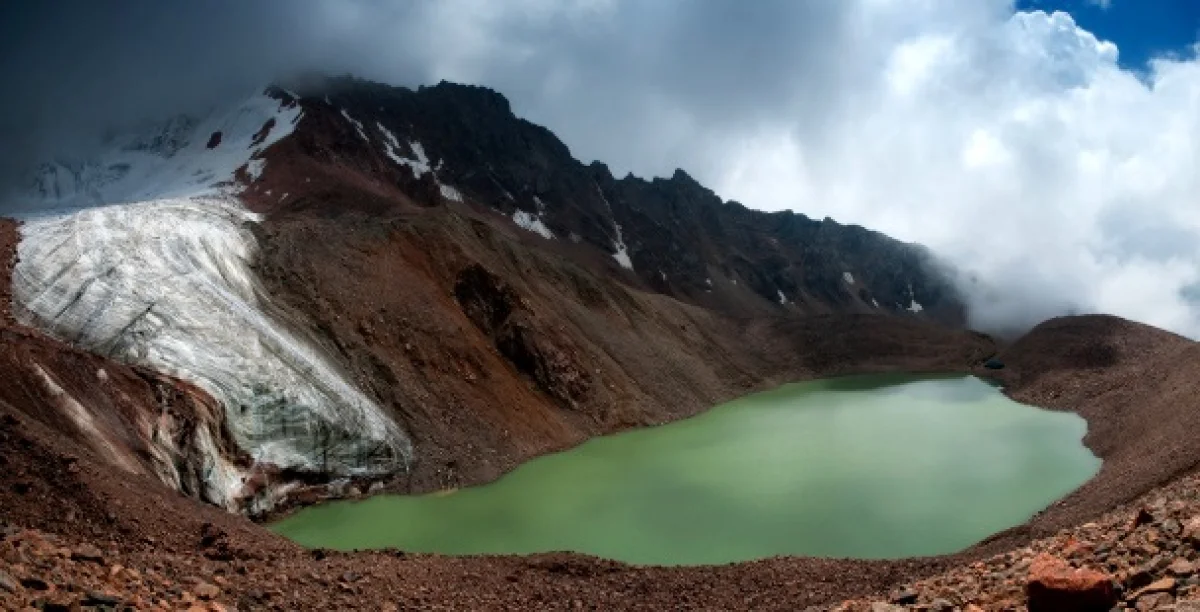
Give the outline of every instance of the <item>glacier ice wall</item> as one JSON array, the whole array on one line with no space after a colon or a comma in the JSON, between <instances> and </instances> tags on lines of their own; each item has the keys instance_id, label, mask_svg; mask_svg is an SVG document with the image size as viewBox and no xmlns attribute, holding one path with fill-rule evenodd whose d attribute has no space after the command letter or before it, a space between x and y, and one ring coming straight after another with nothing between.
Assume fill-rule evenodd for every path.
<instances>
[{"instance_id":1,"label":"glacier ice wall","mask_svg":"<svg viewBox=\"0 0 1200 612\"><path fill-rule=\"evenodd\" d=\"M107 158L81 166L47 165L35 185L40 212L25 217L13 277L14 305L25 322L92 351L190 380L214 396L225 408L227 423L238 445L256 461L287 468L347 475L380 474L405 469L413 451L405 433L369 398L356 388L316 344L293 333L271 308L251 269L257 246L250 226L259 220L236 199L235 170L254 161L261 164L261 151L290 131L301 112L262 95L231 112L201 121L177 120L149 137L129 138ZM210 487L222 490L224 500L237 498L242 479L227 469L213 471ZM212 150L205 146L214 131L222 131L221 144ZM222 457L208 459L224 466Z\"/></svg>"}]
</instances>

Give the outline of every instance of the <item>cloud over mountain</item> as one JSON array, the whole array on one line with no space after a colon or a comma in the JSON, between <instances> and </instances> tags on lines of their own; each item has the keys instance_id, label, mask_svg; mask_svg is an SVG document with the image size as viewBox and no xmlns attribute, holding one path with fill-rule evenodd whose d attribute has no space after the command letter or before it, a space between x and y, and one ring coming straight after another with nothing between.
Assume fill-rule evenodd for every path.
<instances>
[{"instance_id":1,"label":"cloud over mountain","mask_svg":"<svg viewBox=\"0 0 1200 612\"><path fill-rule=\"evenodd\" d=\"M80 150L102 128L199 105L301 71L347 72L408 86L448 79L489 85L509 96L517 113L552 128L582 159L601 158L617 172L669 175L677 165L728 198L762 209L788 209L864 225L929 246L962 268L976 324L993 330L1020 327L1069 310L1110 312L1200 337L1200 178L1200 65L1194 52L1154 62L1143 75L1119 67L1117 46L1093 37L1064 13L1016 12L1009 0L941 0L765 1L752 3L516 0L502 5L484 0L397 3L356 0L313 2L124 3L119 11L85 2L6 4L0 11L0 74L12 92L0 113L0 134L7 144L0 169L11 171L30 159Z\"/></svg>"}]
</instances>

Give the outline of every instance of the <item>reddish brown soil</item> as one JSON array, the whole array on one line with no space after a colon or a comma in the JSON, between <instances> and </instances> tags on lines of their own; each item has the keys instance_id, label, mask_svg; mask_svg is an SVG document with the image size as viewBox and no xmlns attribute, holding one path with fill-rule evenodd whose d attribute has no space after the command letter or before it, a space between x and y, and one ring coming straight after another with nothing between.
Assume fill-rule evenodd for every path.
<instances>
[{"instance_id":1,"label":"reddish brown soil","mask_svg":"<svg viewBox=\"0 0 1200 612\"><path fill-rule=\"evenodd\" d=\"M1021 565L1035 552L1067 548L1071 562L1100 566L1129 588L1166 575L1166 556L1197 560L1186 535L1173 527L1199 510L1196 479L1178 479L1200 460L1199 354L1193 341L1111 317L1075 317L1049 321L999 354L1009 367L999 372L972 370L998 349L989 338L894 316L829 314L831 307L800 299L787 316L762 300L742 299L721 283L689 304L658 293L600 250L566 240L544 241L483 206L446 201L429 175L419 180L362 143L348 123L329 112L306 119L318 124L275 146L265 177L250 187L244 198L268 219L257 228L262 249L258 272L281 317L337 358L354 381L387 408L414 439L418 461L410 476L389 483L392 489L415 492L487 482L536 455L568 447L598 434L684 418L733 397L788 381L869 371L971 371L1000 378L1017 400L1082 414L1091 426L1086 442L1106 463L1097 478L1023 525L951 557L884 562L786 558L703 568L639 568L577 555L451 558L384 551L347 554L304 551L248 521L161 485L154 426L168 417L181 454L166 459L196 480L187 433L201 421L221 422L220 408L191 385L78 350L16 324L10 312L9 278L17 241L16 224L0 218L0 523L0 607L121 601L135 608L342 609L796 609L910 588L923 610L979 604L994 610L1021 606ZM1163 602L1159 593L1126 592L1125 603ZM1200 579L1171 587L1170 598L1194 596ZM1143 505L1149 518L1125 533L1129 514ZM1088 541L1090 551L1068 545L1067 537Z\"/></svg>"},{"instance_id":2,"label":"reddish brown soil","mask_svg":"<svg viewBox=\"0 0 1200 612\"><path fill-rule=\"evenodd\" d=\"M883 590L900 578L926 569L921 562L874 563L815 560L779 560L725 567L692 569L636 568L574 555L542 555L531 557L461 558L373 553L314 555L288 543L247 520L170 491L153 478L121 472L79 444L4 404L0 406L0 505L6 522L63 537L51 545L72 550L86 544L101 548L108 579L94 573L92 565L66 563L63 556L44 553L0 559L0 570L21 580L34 577L53 585L44 590L23 588L7 594L0 588L0 605L83 599L91 589L117 593L125 601L147 604L161 598L163 609L177 609L192 601L198 582L221 587L216 600L243 609L378 609L387 602L422 609L570 609L578 599L581 608L674 608L751 605L765 609L791 609L792 605L846 598L864 590ZM28 535L11 547L39 548L38 536ZM134 569L142 578L134 582L121 570L112 570L117 566Z\"/></svg>"}]
</instances>

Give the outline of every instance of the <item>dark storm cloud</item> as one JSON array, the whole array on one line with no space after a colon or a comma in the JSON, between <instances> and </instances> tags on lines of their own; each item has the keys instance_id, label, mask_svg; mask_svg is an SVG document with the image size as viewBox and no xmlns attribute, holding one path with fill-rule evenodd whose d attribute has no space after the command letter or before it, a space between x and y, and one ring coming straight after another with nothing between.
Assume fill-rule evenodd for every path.
<instances>
[{"instance_id":1,"label":"dark storm cloud","mask_svg":"<svg viewBox=\"0 0 1200 612\"><path fill-rule=\"evenodd\" d=\"M845 2L766 0L754 3L638 2L617 3L520 0L513 2L392 2L361 0L163 2L150 0L103 2L73 0L53 2L9 2L0 7L0 76L8 93L0 105L0 173L7 175L32 160L85 151L100 130L199 109L301 71L344 72L411 87L445 78L488 85L510 96L517 111L556 130L585 158L603 158L619 170L665 173L696 160L696 150L670 131L693 132L700 125L713 134L735 130L778 114L821 105L836 63L828 60L844 21Z\"/></svg>"},{"instance_id":2,"label":"dark storm cloud","mask_svg":"<svg viewBox=\"0 0 1200 612\"><path fill-rule=\"evenodd\" d=\"M840 92L835 83L846 76L846 66L837 61L847 29L848 3L767 0L750 3L659 1L622 3L584 20L552 20L535 25L537 33L528 32L529 26L500 29L500 36L518 32L530 52L514 57L492 57L476 77L511 96L517 111L551 127L585 160L602 159L617 172L668 175L678 166L705 173L695 166L716 163L706 148L696 146L698 138L721 140L734 133L785 120L789 123L819 118Z\"/></svg>"},{"instance_id":3,"label":"dark storm cloud","mask_svg":"<svg viewBox=\"0 0 1200 612\"><path fill-rule=\"evenodd\" d=\"M304 30L298 17L273 12L267 4L224 2L194 3L140 1L115 3L76 1L72 2L8 2L0 10L0 78L5 85L0 122L7 171L23 161L66 152L90 142L101 128L126 124L164 113L199 108L241 88L251 87L290 62L289 40L280 45L260 33L266 23L282 31Z\"/></svg>"}]
</instances>

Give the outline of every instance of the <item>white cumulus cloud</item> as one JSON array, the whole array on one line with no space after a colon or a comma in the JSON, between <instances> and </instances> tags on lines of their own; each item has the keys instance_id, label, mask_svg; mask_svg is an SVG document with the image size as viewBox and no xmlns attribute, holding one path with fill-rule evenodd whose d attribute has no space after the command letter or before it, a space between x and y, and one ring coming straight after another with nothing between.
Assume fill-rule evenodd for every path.
<instances>
[{"instance_id":1,"label":"white cumulus cloud","mask_svg":"<svg viewBox=\"0 0 1200 612\"><path fill-rule=\"evenodd\" d=\"M1196 337L1200 335L1200 206L1200 112L1200 65L1195 58L1156 61L1142 77L1117 66L1117 47L1079 28L1067 13L1030 12L945 22L939 29L911 32L881 43L889 49L872 78L858 84L860 97L827 118L824 136L815 142L774 130L748 137L717 182L719 192L757 206L786 207L866 225L934 248L980 282L966 282L975 324L988 329L1020 328L1069 311L1114 313Z\"/></svg>"}]
</instances>

